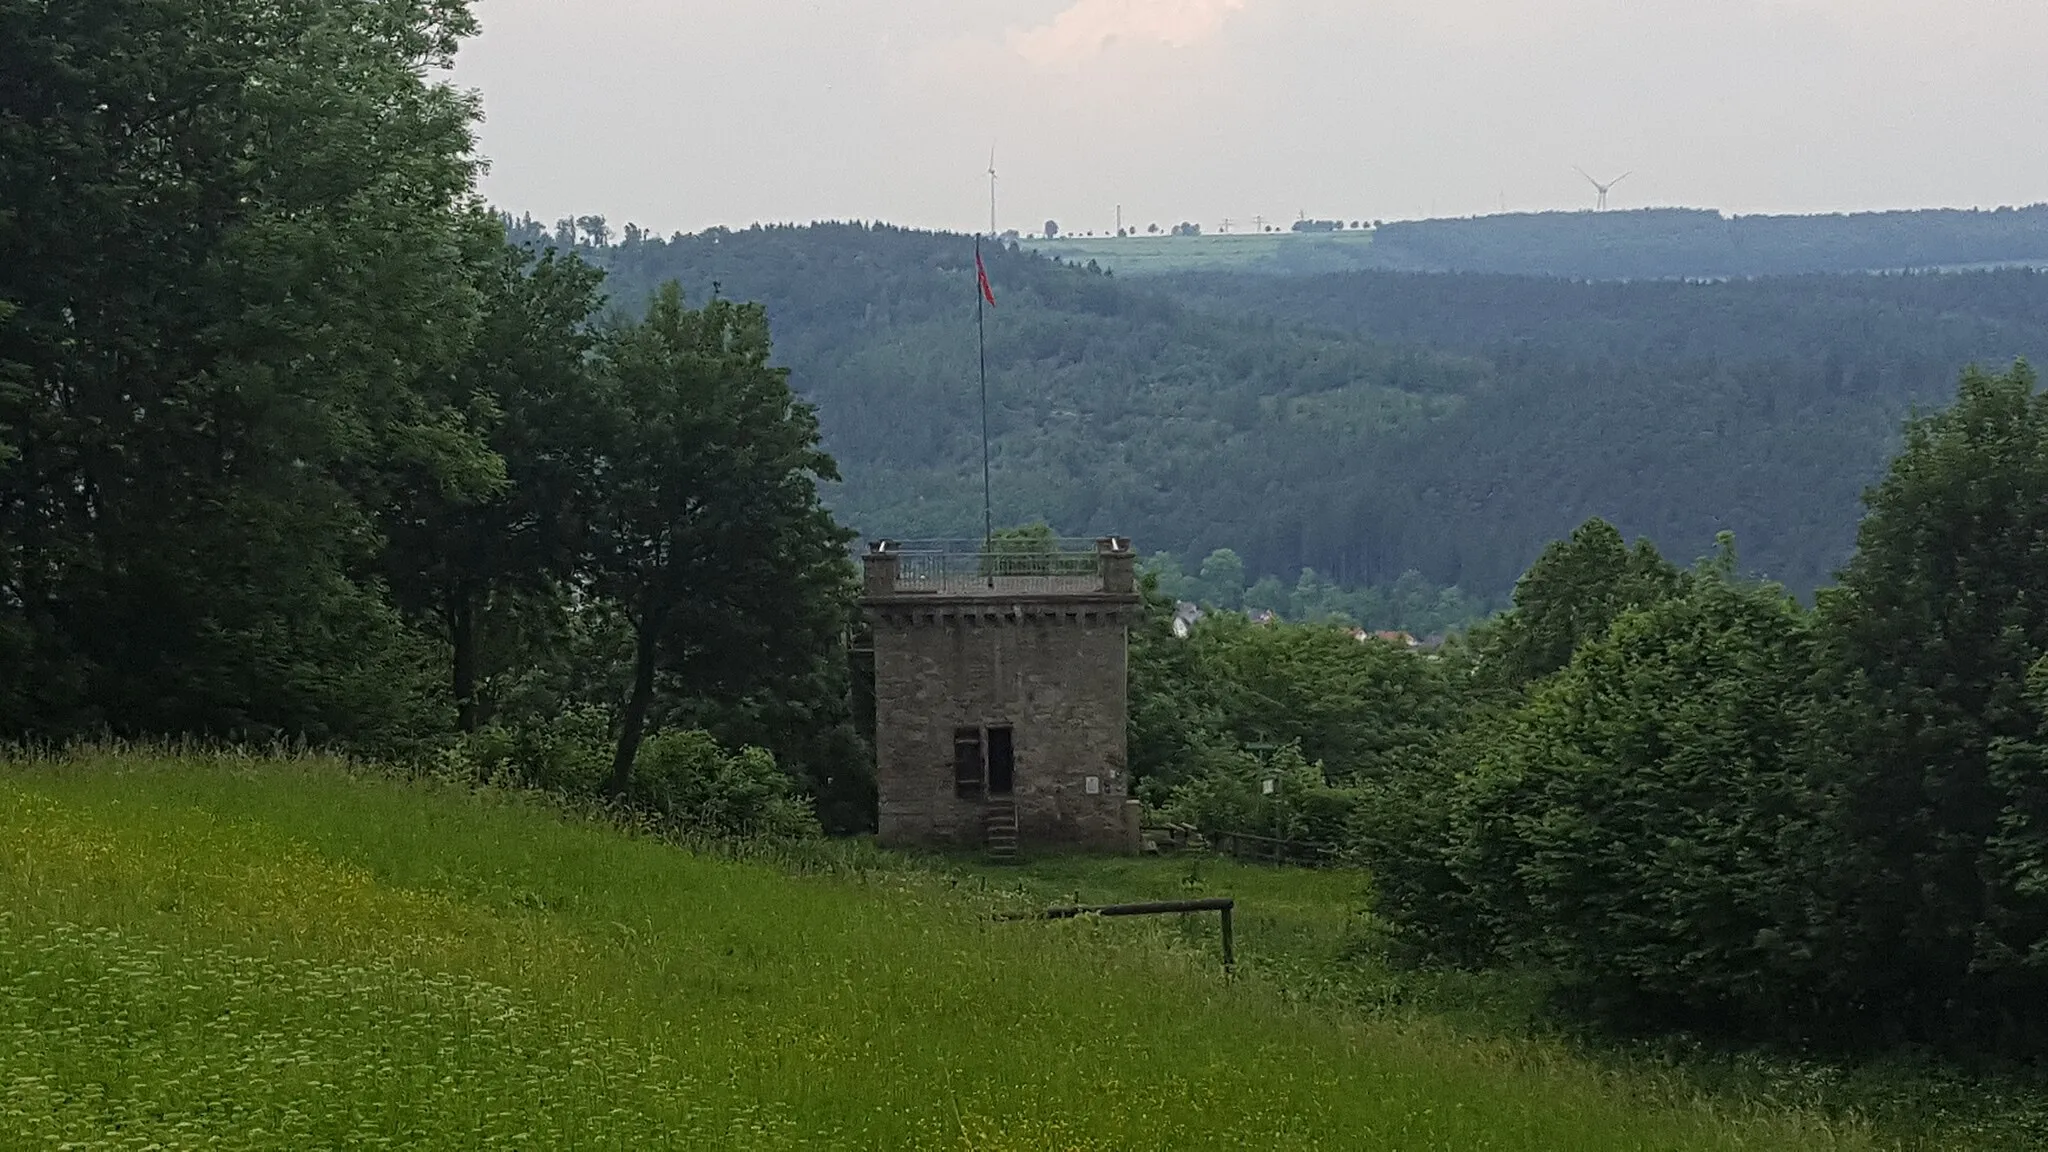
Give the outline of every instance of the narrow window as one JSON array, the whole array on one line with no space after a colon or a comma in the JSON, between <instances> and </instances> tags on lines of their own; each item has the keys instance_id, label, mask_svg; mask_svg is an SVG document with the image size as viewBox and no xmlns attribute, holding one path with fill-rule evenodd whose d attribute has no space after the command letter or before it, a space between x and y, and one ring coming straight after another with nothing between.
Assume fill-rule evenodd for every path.
<instances>
[{"instance_id":1,"label":"narrow window","mask_svg":"<svg viewBox=\"0 0 2048 1152\"><path fill-rule=\"evenodd\" d=\"M1012 794L1014 789L1014 749L1012 728L1006 726L987 728L988 793L995 796L1006 796Z\"/></svg>"},{"instance_id":2,"label":"narrow window","mask_svg":"<svg viewBox=\"0 0 2048 1152\"><path fill-rule=\"evenodd\" d=\"M954 742L956 796L963 799L978 799L982 797L986 766L984 760L981 732L978 728L957 728Z\"/></svg>"}]
</instances>

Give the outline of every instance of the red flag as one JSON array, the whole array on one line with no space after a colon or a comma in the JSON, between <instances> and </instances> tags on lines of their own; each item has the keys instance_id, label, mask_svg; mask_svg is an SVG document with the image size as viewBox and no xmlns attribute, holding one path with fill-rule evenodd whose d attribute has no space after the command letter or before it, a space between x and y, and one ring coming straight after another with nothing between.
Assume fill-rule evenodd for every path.
<instances>
[{"instance_id":1,"label":"red flag","mask_svg":"<svg viewBox=\"0 0 2048 1152\"><path fill-rule=\"evenodd\" d=\"M982 258L979 245L977 244L975 254L977 272L980 291L990 307L994 307L996 303Z\"/></svg>"}]
</instances>

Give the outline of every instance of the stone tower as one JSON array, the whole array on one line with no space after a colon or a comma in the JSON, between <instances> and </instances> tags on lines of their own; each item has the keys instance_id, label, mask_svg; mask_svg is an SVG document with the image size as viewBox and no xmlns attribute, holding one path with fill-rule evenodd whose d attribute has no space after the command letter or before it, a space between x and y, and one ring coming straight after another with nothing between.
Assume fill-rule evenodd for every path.
<instances>
[{"instance_id":1,"label":"stone tower","mask_svg":"<svg viewBox=\"0 0 2048 1152\"><path fill-rule=\"evenodd\" d=\"M1141 605L1135 582L1135 556L1127 540L1108 538L1083 544L1033 542L1031 552L988 552L980 540L968 545L873 543L865 557L863 603L874 634L877 776L883 844L983 847L1005 855L1019 843L1135 852L1140 832L1126 765L1128 629Z\"/></svg>"}]
</instances>

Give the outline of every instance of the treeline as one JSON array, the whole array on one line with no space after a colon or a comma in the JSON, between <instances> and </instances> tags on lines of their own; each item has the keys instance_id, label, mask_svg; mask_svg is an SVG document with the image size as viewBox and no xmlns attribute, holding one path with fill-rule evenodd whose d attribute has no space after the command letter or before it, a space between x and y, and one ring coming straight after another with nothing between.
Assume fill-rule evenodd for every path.
<instances>
[{"instance_id":1,"label":"treeline","mask_svg":"<svg viewBox=\"0 0 2048 1152\"><path fill-rule=\"evenodd\" d=\"M1154 247L1123 249L1114 240L1084 248L1122 275L1151 278L1203 271L1282 279L1319 274L1365 272L1485 273L1579 280L1703 280L2048 265L2048 204L1983 210L1936 209L1790 216L1728 216L1712 210L1686 209L1520 213L1397 222L1306 220L1295 223L1284 243L1242 244L1227 238L1170 252Z\"/></svg>"},{"instance_id":2,"label":"treeline","mask_svg":"<svg viewBox=\"0 0 2048 1152\"><path fill-rule=\"evenodd\" d=\"M1716 555L1687 570L1597 520L1552 546L1518 582L1511 610L1431 658L1351 639L1340 630L1224 624L1181 643L1156 620L1134 648L1133 763L1153 799L1196 819L1341 844L1369 867L1401 952L1415 961L1547 971L1572 1010L1620 1031L1680 1031L1839 1052L1909 1044L2031 1058L2048 1053L2048 658L2048 612L2037 592L2048 579L2048 400L2024 365L2000 376L1969 372L1951 408L1912 421L1901 452L1869 495L1854 557L1811 608L1776 585L1745 580L1729 537Z\"/></svg>"},{"instance_id":3,"label":"treeline","mask_svg":"<svg viewBox=\"0 0 2048 1152\"><path fill-rule=\"evenodd\" d=\"M1347 589L1306 567L1290 587L1269 574L1248 585L1244 561L1232 548L1216 549L1191 573L1170 553L1154 554L1143 567L1159 593L1174 602L1253 615L1267 614L1286 621L1353 626L1375 631L1405 631L1418 638L1440 638L1454 629L1473 624L1492 614L1500 606L1455 588L1436 587L1411 570L1388 585Z\"/></svg>"},{"instance_id":4,"label":"treeline","mask_svg":"<svg viewBox=\"0 0 2048 1152\"><path fill-rule=\"evenodd\" d=\"M1727 216L1712 210L1658 209L1606 212L1556 212L1386 223L1375 230L1371 249L1359 257L1372 267L1395 271L1499 273L1600 280L1716 279L1949 268L2007 263L2048 263L2048 204L1986 211L1941 209L1798 216Z\"/></svg>"},{"instance_id":5,"label":"treeline","mask_svg":"<svg viewBox=\"0 0 2048 1152\"><path fill-rule=\"evenodd\" d=\"M849 537L822 507L818 487L836 477L811 408L792 395L759 307L657 289L605 324L599 272L573 257L515 249L475 197L474 98L428 78L475 28L463 3L226 0L205 10L125 0L106 6L0 4L0 739L49 741L110 736L309 741L419 759L441 757L529 783L620 796L733 824L788 825L800 786L861 819L864 757L847 708L845 635L853 620Z\"/></svg>"}]
</instances>

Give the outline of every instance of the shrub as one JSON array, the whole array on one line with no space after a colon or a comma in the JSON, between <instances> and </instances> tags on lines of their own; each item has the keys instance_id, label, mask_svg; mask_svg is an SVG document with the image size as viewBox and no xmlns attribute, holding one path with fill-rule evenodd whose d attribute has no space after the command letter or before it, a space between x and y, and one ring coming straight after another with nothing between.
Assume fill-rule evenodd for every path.
<instances>
[{"instance_id":1,"label":"shrub","mask_svg":"<svg viewBox=\"0 0 2048 1152\"><path fill-rule=\"evenodd\" d=\"M1338 844L1357 804L1357 792L1332 786L1326 781L1322 765L1305 760L1297 744L1287 744L1263 761L1248 752L1210 745L1199 751L1197 770L1176 789L1162 811L1168 820L1191 824L1209 833L1234 832L1300 842ZM1266 781L1272 781L1272 792L1266 791Z\"/></svg>"},{"instance_id":2,"label":"shrub","mask_svg":"<svg viewBox=\"0 0 2048 1152\"><path fill-rule=\"evenodd\" d=\"M610 716L604 709L590 706L572 707L546 719L486 727L466 739L466 756L484 779L516 786L581 795L597 795L610 769L612 752Z\"/></svg>"},{"instance_id":3,"label":"shrub","mask_svg":"<svg viewBox=\"0 0 2048 1152\"><path fill-rule=\"evenodd\" d=\"M751 746L729 753L708 734L701 731L662 732L645 741L634 772L633 801L705 834L741 837L806 838L820 835L819 823L808 801L794 793L792 781L767 751Z\"/></svg>"},{"instance_id":4,"label":"shrub","mask_svg":"<svg viewBox=\"0 0 2048 1152\"><path fill-rule=\"evenodd\" d=\"M628 803L696 833L727 837L805 838L820 834L817 816L769 752L752 746L729 752L703 730L664 731L648 738L639 749ZM534 788L587 798L600 796L610 772L613 750L610 716L601 708L571 708L546 721L489 727L468 738L457 757L466 769L482 779L509 786Z\"/></svg>"},{"instance_id":5,"label":"shrub","mask_svg":"<svg viewBox=\"0 0 2048 1152\"><path fill-rule=\"evenodd\" d=\"M1439 751L1436 761L1417 769L1393 774L1365 788L1346 832L1347 855L1373 875L1376 915L1394 928L1391 942L1395 958L1412 964L1443 963L1466 968L1484 967L1498 952L1495 922L1457 863L1461 846L1472 819L1468 793L1456 786L1462 774L1481 759L1510 713L1505 706L1476 711Z\"/></svg>"}]
</instances>

